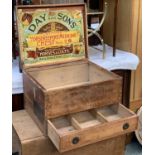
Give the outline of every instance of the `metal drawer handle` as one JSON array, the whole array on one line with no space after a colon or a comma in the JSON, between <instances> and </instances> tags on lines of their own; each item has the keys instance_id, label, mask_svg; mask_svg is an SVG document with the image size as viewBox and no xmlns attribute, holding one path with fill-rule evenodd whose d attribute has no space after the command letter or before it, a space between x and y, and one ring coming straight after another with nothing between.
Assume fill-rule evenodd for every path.
<instances>
[{"instance_id":1,"label":"metal drawer handle","mask_svg":"<svg viewBox=\"0 0 155 155\"><path fill-rule=\"evenodd\" d=\"M72 140L72 144L76 144L80 141L79 137L74 137Z\"/></svg>"},{"instance_id":2,"label":"metal drawer handle","mask_svg":"<svg viewBox=\"0 0 155 155\"><path fill-rule=\"evenodd\" d=\"M129 127L129 123L125 123L123 126L123 130L127 130Z\"/></svg>"}]
</instances>

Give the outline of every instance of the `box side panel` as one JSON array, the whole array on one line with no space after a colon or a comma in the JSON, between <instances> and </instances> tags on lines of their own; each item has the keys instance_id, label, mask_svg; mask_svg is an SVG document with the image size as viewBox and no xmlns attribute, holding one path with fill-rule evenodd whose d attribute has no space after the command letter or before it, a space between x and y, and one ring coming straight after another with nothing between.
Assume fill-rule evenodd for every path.
<instances>
[{"instance_id":1,"label":"box side panel","mask_svg":"<svg viewBox=\"0 0 155 155\"><path fill-rule=\"evenodd\" d=\"M24 104L26 111L30 114L33 119L37 124L41 130L42 131L45 133L46 129L45 124L45 118L44 97L44 93L36 82L32 79L31 78L28 74L27 72L24 72L23 76L24 88Z\"/></svg>"},{"instance_id":2,"label":"box side panel","mask_svg":"<svg viewBox=\"0 0 155 155\"><path fill-rule=\"evenodd\" d=\"M63 89L56 91L49 91L45 99L45 116L47 119L52 118L63 115L82 111L99 107L116 103L121 103L122 95L122 83L121 79L117 79L117 80L106 81L101 83L84 86L71 88L67 89Z\"/></svg>"},{"instance_id":3,"label":"box side panel","mask_svg":"<svg viewBox=\"0 0 155 155\"><path fill-rule=\"evenodd\" d=\"M28 71L24 71L23 74L23 79L24 89L24 93L30 100L34 102L36 101L40 104L43 109L44 106L44 91L43 93L42 89L39 84L32 79L30 75L29 77L29 73Z\"/></svg>"},{"instance_id":4,"label":"box side panel","mask_svg":"<svg viewBox=\"0 0 155 155\"><path fill-rule=\"evenodd\" d=\"M60 146L61 140L59 136L53 127L53 125L52 127L50 122L48 122L48 135L50 139L51 139L53 143L56 147L59 151L60 150Z\"/></svg>"},{"instance_id":5,"label":"box side panel","mask_svg":"<svg viewBox=\"0 0 155 155\"><path fill-rule=\"evenodd\" d=\"M46 128L47 130L47 125L45 119L45 117L41 114L43 113L39 113L40 110L36 109L33 107L33 103L30 101L32 100L30 100L26 97L24 97L25 107L26 110L37 125L41 131L42 131L45 136L47 132ZM37 114L37 116L35 111L38 111L39 114Z\"/></svg>"}]
</instances>

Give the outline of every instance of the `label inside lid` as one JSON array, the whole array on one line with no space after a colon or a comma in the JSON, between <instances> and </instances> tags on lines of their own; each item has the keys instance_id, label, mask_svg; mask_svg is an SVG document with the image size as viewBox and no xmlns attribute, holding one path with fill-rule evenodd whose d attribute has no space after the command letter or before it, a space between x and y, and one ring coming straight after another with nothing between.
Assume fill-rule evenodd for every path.
<instances>
[{"instance_id":1,"label":"label inside lid","mask_svg":"<svg viewBox=\"0 0 155 155\"><path fill-rule=\"evenodd\" d=\"M21 58L23 65L28 66L50 63L56 63L61 62L72 61L86 58L86 48L87 42L86 44L85 20L84 13L85 9L84 5L74 5L68 6L44 6L31 7L33 6L19 7L17 9L17 15L18 29L20 45L20 52Z\"/></svg>"}]
</instances>

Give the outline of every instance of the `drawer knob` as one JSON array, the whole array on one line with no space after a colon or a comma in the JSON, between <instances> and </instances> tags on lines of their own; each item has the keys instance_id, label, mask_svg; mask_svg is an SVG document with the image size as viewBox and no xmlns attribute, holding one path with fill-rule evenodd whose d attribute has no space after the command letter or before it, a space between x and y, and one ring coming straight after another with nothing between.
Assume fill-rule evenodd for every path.
<instances>
[{"instance_id":1,"label":"drawer knob","mask_svg":"<svg viewBox=\"0 0 155 155\"><path fill-rule=\"evenodd\" d=\"M129 127L129 123L125 123L123 126L123 130L127 130Z\"/></svg>"},{"instance_id":2,"label":"drawer knob","mask_svg":"<svg viewBox=\"0 0 155 155\"><path fill-rule=\"evenodd\" d=\"M80 140L79 137L74 137L72 140L73 145L74 144L77 144L79 141Z\"/></svg>"}]
</instances>

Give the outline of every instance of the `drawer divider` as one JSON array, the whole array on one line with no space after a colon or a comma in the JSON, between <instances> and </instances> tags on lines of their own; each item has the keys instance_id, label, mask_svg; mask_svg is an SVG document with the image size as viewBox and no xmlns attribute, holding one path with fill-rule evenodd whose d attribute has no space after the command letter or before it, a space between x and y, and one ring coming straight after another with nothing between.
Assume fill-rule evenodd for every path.
<instances>
[{"instance_id":1,"label":"drawer divider","mask_svg":"<svg viewBox=\"0 0 155 155\"><path fill-rule=\"evenodd\" d=\"M103 123L108 122L108 119L102 114L98 111L96 109L96 115L97 119L101 121Z\"/></svg>"},{"instance_id":2,"label":"drawer divider","mask_svg":"<svg viewBox=\"0 0 155 155\"><path fill-rule=\"evenodd\" d=\"M82 129L81 124L80 126L80 122L79 124L78 121L72 116L70 116L71 118L70 117L72 126L76 128L77 129Z\"/></svg>"}]
</instances>

